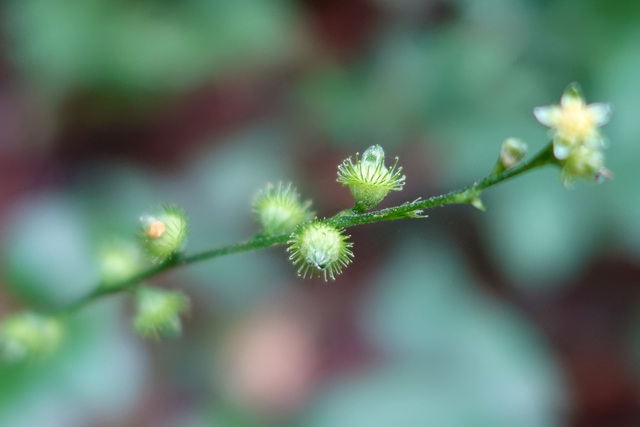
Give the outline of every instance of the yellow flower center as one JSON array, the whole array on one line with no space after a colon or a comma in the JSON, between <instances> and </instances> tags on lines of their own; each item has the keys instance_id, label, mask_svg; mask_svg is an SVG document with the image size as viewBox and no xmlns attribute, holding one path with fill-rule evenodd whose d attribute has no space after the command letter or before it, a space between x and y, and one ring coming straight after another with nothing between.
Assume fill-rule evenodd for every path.
<instances>
[{"instance_id":1,"label":"yellow flower center","mask_svg":"<svg viewBox=\"0 0 640 427\"><path fill-rule=\"evenodd\" d=\"M566 136L569 137L581 139L592 135L596 127L594 114L589 110L583 101L579 100L574 100L562 106L560 116L558 119L557 127L560 132Z\"/></svg>"}]
</instances>

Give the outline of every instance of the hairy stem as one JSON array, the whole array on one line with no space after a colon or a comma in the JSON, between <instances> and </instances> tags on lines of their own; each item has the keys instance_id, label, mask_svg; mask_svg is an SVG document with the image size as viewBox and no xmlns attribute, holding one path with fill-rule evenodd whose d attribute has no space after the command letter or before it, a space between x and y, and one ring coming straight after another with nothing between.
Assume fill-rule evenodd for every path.
<instances>
[{"instance_id":1,"label":"hairy stem","mask_svg":"<svg viewBox=\"0 0 640 427\"><path fill-rule=\"evenodd\" d=\"M551 143L533 157L497 174L492 174L464 188L424 200L419 200L380 210L361 213L354 209L341 212L326 220L339 227L344 228L376 222L406 218L419 218L425 209L452 204L473 204L478 207L480 193L485 189L534 169L551 164L558 164L553 154ZM133 290L140 282L164 272L179 267L227 255L261 249L284 244L290 239L290 233L274 236L268 236L258 235L247 241L190 255L178 254L162 263L143 271L123 282L114 286L97 286L94 291L61 310L61 314L70 314L105 296L121 292Z\"/></svg>"},{"instance_id":2,"label":"hairy stem","mask_svg":"<svg viewBox=\"0 0 640 427\"><path fill-rule=\"evenodd\" d=\"M452 204L461 204L470 203L479 197L481 191L526 172L550 164L558 164L553 154L552 144L549 144L532 158L502 172L497 174L492 174L464 188L424 200L420 200L405 203L399 206L363 213L357 213L353 211L344 211L330 219L337 226L345 228L358 225L387 220L392 220L404 218L415 218L420 217L422 211L430 208Z\"/></svg>"}]
</instances>

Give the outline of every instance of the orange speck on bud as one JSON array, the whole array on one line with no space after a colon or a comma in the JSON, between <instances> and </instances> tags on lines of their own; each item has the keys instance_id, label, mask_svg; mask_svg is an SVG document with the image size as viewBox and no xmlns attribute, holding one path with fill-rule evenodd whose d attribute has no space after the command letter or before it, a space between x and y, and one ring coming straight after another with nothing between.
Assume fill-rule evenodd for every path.
<instances>
[{"instance_id":1,"label":"orange speck on bud","mask_svg":"<svg viewBox=\"0 0 640 427\"><path fill-rule=\"evenodd\" d=\"M171 205L162 205L154 210L157 212L152 216L142 216L140 219L141 225L140 230L140 238L144 249L148 255L158 262L165 260L180 251L184 244L187 236L188 227L186 214L179 207Z\"/></svg>"},{"instance_id":2,"label":"orange speck on bud","mask_svg":"<svg viewBox=\"0 0 640 427\"><path fill-rule=\"evenodd\" d=\"M146 233L150 238L155 239L162 237L166 230L166 226L164 222L157 220L153 222L147 227Z\"/></svg>"}]
</instances>

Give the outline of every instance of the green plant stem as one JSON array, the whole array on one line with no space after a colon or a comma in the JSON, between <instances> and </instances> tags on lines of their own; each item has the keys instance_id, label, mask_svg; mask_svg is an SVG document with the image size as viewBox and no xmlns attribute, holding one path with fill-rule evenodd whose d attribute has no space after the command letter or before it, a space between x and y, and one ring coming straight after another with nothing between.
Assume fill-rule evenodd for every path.
<instances>
[{"instance_id":1,"label":"green plant stem","mask_svg":"<svg viewBox=\"0 0 640 427\"><path fill-rule=\"evenodd\" d=\"M353 211L344 211L330 219L335 225L344 228L381 221L405 218L420 218L422 211L430 208L452 204L465 204L470 203L479 198L481 191L531 170L546 165L558 163L553 154L552 144L548 144L545 148L528 160L497 174L492 174L464 188L424 200L418 200L398 206L370 212L360 213Z\"/></svg>"},{"instance_id":2,"label":"green plant stem","mask_svg":"<svg viewBox=\"0 0 640 427\"><path fill-rule=\"evenodd\" d=\"M423 218L422 211L430 208L452 204L472 204L478 208L479 194L485 189L534 169L551 164L558 164L553 154L551 143L533 157L497 174L492 174L464 188L424 200L418 200L393 207L375 211L360 213L353 209L344 211L327 220L339 227L344 228L376 222L406 218ZM284 244L290 239L290 233L276 236L268 236L258 235L247 241L190 255L179 254L161 263L141 272L127 280L114 286L97 286L94 291L59 311L64 314L70 314L105 296L135 289L138 284L147 279L178 267L216 258L222 256L256 250Z\"/></svg>"},{"instance_id":3,"label":"green plant stem","mask_svg":"<svg viewBox=\"0 0 640 427\"><path fill-rule=\"evenodd\" d=\"M139 273L124 281L116 285L108 286L99 285L92 292L63 309L64 312L74 312L94 301L104 296L121 292L131 290L142 281L157 275L165 271L179 267L222 256L227 255L255 250L286 243L289 238L289 234L272 237L263 236L259 235L248 241L210 250L187 256L179 254L165 261Z\"/></svg>"}]
</instances>

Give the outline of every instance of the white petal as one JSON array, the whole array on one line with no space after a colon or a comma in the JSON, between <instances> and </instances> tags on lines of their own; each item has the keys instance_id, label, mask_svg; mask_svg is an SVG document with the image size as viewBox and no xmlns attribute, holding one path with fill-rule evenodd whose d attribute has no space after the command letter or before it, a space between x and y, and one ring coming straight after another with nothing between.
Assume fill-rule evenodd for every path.
<instances>
[{"instance_id":1,"label":"white petal","mask_svg":"<svg viewBox=\"0 0 640 427\"><path fill-rule=\"evenodd\" d=\"M594 132L584 138L584 145L587 147L598 150L606 148L606 142L603 136L594 128Z\"/></svg>"},{"instance_id":2,"label":"white petal","mask_svg":"<svg viewBox=\"0 0 640 427\"><path fill-rule=\"evenodd\" d=\"M608 149L610 145L610 141L609 140L606 136L599 134L598 135L597 148L602 150L603 149Z\"/></svg>"},{"instance_id":3,"label":"white petal","mask_svg":"<svg viewBox=\"0 0 640 427\"><path fill-rule=\"evenodd\" d=\"M609 103L593 103L588 105L588 109L589 113L593 115L595 126L600 127L606 124L610 119L612 112L612 110Z\"/></svg>"},{"instance_id":4,"label":"white petal","mask_svg":"<svg viewBox=\"0 0 640 427\"><path fill-rule=\"evenodd\" d=\"M559 160L563 160L569 157L572 147L563 140L561 139L555 139L553 142L553 146L554 156Z\"/></svg>"},{"instance_id":5,"label":"white petal","mask_svg":"<svg viewBox=\"0 0 640 427\"><path fill-rule=\"evenodd\" d=\"M583 98L571 91L565 91L562 96L560 101L560 105L565 108L573 106L584 106L585 102Z\"/></svg>"},{"instance_id":6,"label":"white petal","mask_svg":"<svg viewBox=\"0 0 640 427\"><path fill-rule=\"evenodd\" d=\"M555 105L551 105L547 106L537 107L533 110L534 115L539 122L544 125L548 127L554 127L557 123L561 113L561 109Z\"/></svg>"}]
</instances>

